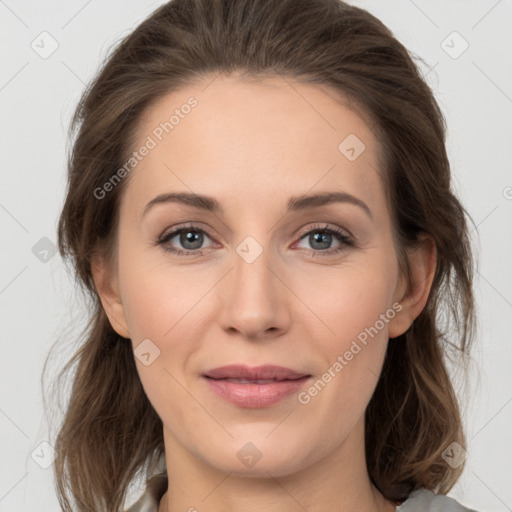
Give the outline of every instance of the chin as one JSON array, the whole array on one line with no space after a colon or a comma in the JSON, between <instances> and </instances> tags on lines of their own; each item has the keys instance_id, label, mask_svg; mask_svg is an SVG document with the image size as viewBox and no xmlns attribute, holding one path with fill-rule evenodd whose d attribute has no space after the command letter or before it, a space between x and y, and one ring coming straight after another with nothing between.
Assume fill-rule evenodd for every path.
<instances>
[{"instance_id":1,"label":"chin","mask_svg":"<svg viewBox=\"0 0 512 512\"><path fill-rule=\"evenodd\" d=\"M222 454L209 451L205 460L219 471L241 477L260 477L267 478L271 475L276 477L289 475L301 470L310 456L310 448L304 450L306 442L298 442L285 446L277 436L273 443L269 438L265 439L264 435L260 438L253 436L251 442L247 437L243 440L232 441L227 451L222 450ZM267 429L265 435L269 434Z\"/></svg>"}]
</instances>

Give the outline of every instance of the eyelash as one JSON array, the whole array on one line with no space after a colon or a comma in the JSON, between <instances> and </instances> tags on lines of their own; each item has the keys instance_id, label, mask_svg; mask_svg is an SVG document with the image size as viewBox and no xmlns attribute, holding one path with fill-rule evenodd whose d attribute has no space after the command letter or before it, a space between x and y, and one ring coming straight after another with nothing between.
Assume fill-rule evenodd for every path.
<instances>
[{"instance_id":1,"label":"eyelash","mask_svg":"<svg viewBox=\"0 0 512 512\"><path fill-rule=\"evenodd\" d=\"M338 228L333 228L326 225L315 225L310 229L299 237L299 241L311 233L328 233L336 236L341 243L337 248L318 250L307 250L313 256L330 256L346 250L346 246L352 246L354 243L351 237L346 235ZM195 225L191 224L180 227L168 233L163 234L156 240L156 245L161 245L164 251L171 253L177 256L202 256L208 251L204 249L190 250L172 249L164 245L171 239L183 232L196 232L206 234L208 237L213 238L204 230Z\"/></svg>"}]
</instances>

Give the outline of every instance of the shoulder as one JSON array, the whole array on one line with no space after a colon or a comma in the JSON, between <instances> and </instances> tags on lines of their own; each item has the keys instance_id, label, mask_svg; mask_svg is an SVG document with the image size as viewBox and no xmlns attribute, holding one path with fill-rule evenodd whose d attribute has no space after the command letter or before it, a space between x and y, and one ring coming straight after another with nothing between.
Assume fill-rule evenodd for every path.
<instances>
[{"instance_id":1,"label":"shoulder","mask_svg":"<svg viewBox=\"0 0 512 512\"><path fill-rule=\"evenodd\" d=\"M478 512L464 506L454 499L445 495L439 494L435 494L427 489L424 488L413 491L409 496L409 498L396 508L396 512Z\"/></svg>"},{"instance_id":2,"label":"shoulder","mask_svg":"<svg viewBox=\"0 0 512 512\"><path fill-rule=\"evenodd\" d=\"M123 512L157 512L160 500L167 489L168 481L167 474L164 472L155 474L146 480L146 487L144 492L136 502Z\"/></svg>"}]
</instances>

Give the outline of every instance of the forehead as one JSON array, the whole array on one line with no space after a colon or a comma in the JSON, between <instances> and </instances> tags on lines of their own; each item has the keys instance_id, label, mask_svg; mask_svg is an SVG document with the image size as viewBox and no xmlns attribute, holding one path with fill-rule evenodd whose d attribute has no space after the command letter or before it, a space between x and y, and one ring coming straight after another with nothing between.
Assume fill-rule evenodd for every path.
<instances>
[{"instance_id":1,"label":"forehead","mask_svg":"<svg viewBox=\"0 0 512 512\"><path fill-rule=\"evenodd\" d=\"M284 202L290 196L303 194L309 191L334 189L360 196L373 203L382 201L381 168L381 148L365 117L337 92L318 84L302 83L280 76L256 81L234 75L211 77L193 86L188 86L164 96L145 111L137 126L134 151L144 146L150 147L130 175L122 203L132 213L140 215L144 207L155 195L175 191L196 192L216 197L222 203L249 205L252 199L262 207L271 203Z\"/></svg>"}]
</instances>

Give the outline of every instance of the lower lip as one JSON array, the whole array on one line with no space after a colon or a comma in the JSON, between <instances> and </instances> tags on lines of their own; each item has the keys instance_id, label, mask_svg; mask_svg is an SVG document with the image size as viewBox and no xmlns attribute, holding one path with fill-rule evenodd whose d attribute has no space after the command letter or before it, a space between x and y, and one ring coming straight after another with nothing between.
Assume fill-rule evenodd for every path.
<instances>
[{"instance_id":1,"label":"lower lip","mask_svg":"<svg viewBox=\"0 0 512 512\"><path fill-rule=\"evenodd\" d=\"M261 408L270 406L299 391L310 378L306 376L299 379L291 380L276 381L272 383L263 384L241 383L231 382L204 377L211 389L220 396L230 402L238 406L253 409Z\"/></svg>"}]
</instances>

